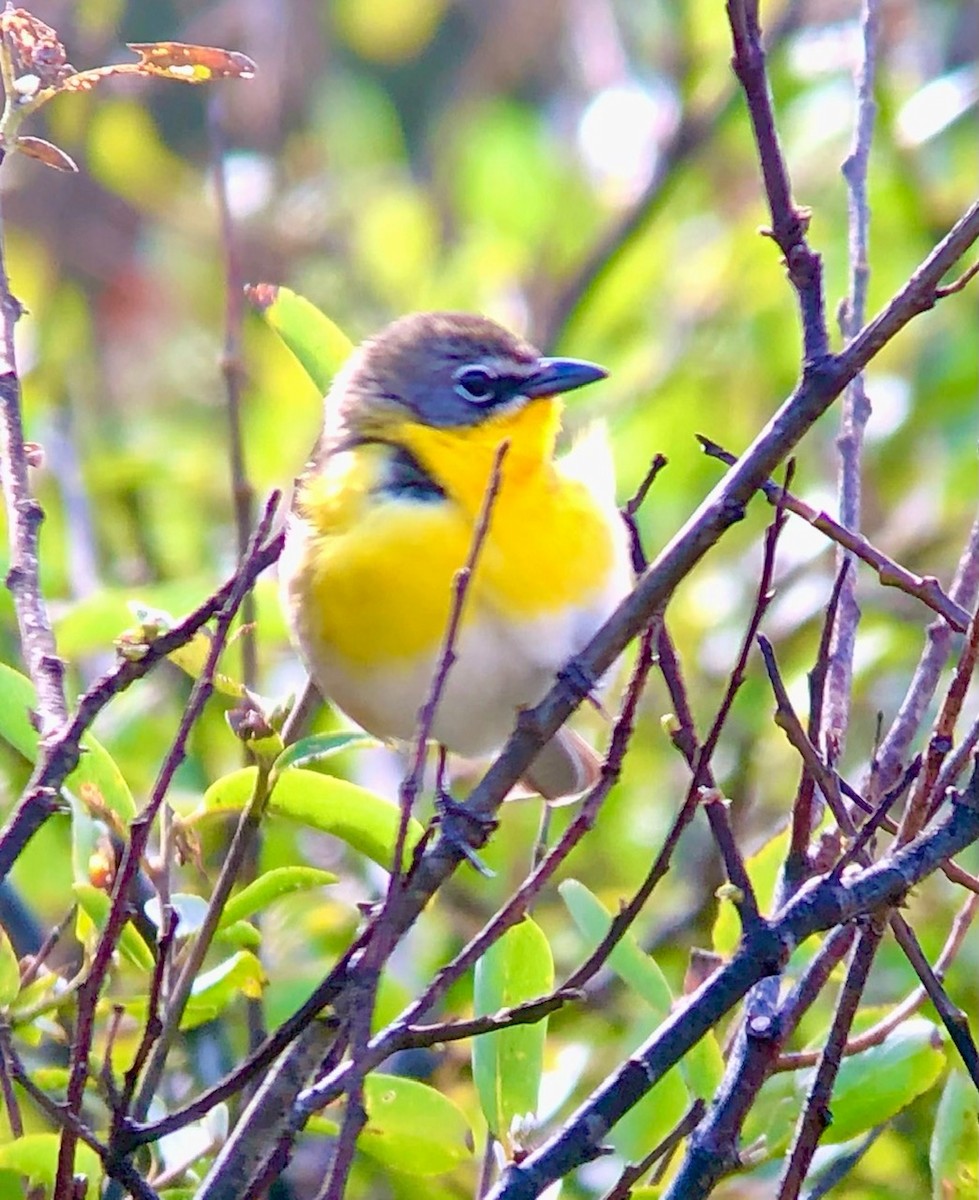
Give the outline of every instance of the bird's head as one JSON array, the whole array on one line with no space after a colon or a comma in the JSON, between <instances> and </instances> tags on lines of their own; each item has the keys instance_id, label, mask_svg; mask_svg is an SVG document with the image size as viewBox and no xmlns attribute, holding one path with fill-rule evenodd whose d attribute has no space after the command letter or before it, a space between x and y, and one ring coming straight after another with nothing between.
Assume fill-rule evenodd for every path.
<instances>
[{"instance_id":1,"label":"bird's head","mask_svg":"<svg viewBox=\"0 0 979 1200\"><path fill-rule=\"evenodd\" d=\"M606 377L604 368L577 359L544 357L531 345L484 316L451 312L429 312L408 315L392 323L357 349L337 379L327 399L327 428L331 437L382 438L408 425L462 432L492 425L498 436L508 436L514 419L531 405Z\"/></svg>"}]
</instances>

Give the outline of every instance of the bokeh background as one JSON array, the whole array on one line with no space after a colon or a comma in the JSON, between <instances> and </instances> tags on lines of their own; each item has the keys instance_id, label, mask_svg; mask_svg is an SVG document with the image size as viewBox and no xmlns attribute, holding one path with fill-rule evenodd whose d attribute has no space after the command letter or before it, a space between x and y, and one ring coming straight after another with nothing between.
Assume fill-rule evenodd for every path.
<instances>
[{"instance_id":1,"label":"bokeh background","mask_svg":"<svg viewBox=\"0 0 979 1200\"><path fill-rule=\"evenodd\" d=\"M720 0L224 0L210 4L156 0L39 0L32 11L57 28L77 69L123 59L125 42L173 39L238 48L259 64L256 79L205 88L126 80L52 102L32 127L74 156L80 173L64 176L15 155L3 165L4 236L12 287L29 309L17 332L28 435L46 448L35 482L47 515L42 538L42 576L75 692L111 660L113 639L132 622L131 600L184 614L233 569L236 551L226 394L221 368L229 255L220 234L213 179L215 141L223 147L234 226L234 278L288 284L311 298L356 341L404 310L443 307L483 310L554 349L607 364L610 380L569 399L568 431L602 418L611 432L623 500L638 484L655 452L669 457L640 518L649 553L670 537L719 477L721 467L700 455L695 431L739 452L793 387L801 361L798 317L772 241L758 235L767 218L748 122L729 67L729 34ZM864 471L865 533L905 565L948 582L976 509L977 293L975 287L915 321L874 363L866 382L873 405ZM969 0L884 0L878 69L878 130L871 161L870 312L884 303L975 194L978 10ZM847 288L847 199L840 168L852 138L860 33L854 0L764 5L773 93L797 201L812 209L811 242L823 254L830 314ZM670 702L654 680L621 785L568 868L612 905L640 880L684 791L687 776L660 723ZM310 861L338 868L346 882L315 903L282 901L265 922L268 1019L282 1019L304 996L358 920L353 901L374 895L379 879L352 856L299 828L269 827L262 862ZM760 499L680 590L668 614L702 727L714 712L756 589L767 506ZM321 398L273 334L249 314L241 342L243 459L257 502L300 470L318 428ZM872 750L877 714L894 715L921 646L928 613L861 571L855 702L843 771L858 785ZM715 764L748 851L784 825L799 769L771 722L769 687L755 662ZM495 881L462 871L414 935L387 1001L411 994L517 883L528 866L538 815L531 804L507 807L504 833L486 853ZM802 524L791 524L779 552L779 594L766 625L800 708L833 576L833 548ZM704 829L693 829L639 932L679 991L690 946L710 944L720 874ZM191 682L167 667L112 705L96 727L139 799L149 790ZM562 1078L579 1098L640 1029L634 1001L605 979L582 1017L552 1021L565 1054ZM876 1142L845 1193L856 1197L925 1194L933 1089ZM70 873L65 823L52 821L23 857L15 878L44 923L64 912ZM173 799L188 806L241 756L217 697L196 732ZM271 578L258 588L258 691L282 699L301 682ZM795 489L818 507L834 508L836 413L830 412L799 449ZM920 936L932 953L942 942L956 896L936 885L913 903ZM537 912L565 969L582 953L560 901L548 893ZM898 952L885 947L870 983L874 1000L897 1000L913 982ZM422 1066L471 1108L463 1050ZM960 1003L975 1002L979 950L972 939L948 979ZM387 763L358 757L341 769L389 788L397 776ZM0 594L0 651L5 662L20 663L7 593ZM25 768L7 753L4 792L13 797ZM463 1194L463 1175L427 1185L431 1196ZM363 1166L358 1186L399 1190ZM189 867L186 886L209 892L205 876Z\"/></svg>"}]
</instances>

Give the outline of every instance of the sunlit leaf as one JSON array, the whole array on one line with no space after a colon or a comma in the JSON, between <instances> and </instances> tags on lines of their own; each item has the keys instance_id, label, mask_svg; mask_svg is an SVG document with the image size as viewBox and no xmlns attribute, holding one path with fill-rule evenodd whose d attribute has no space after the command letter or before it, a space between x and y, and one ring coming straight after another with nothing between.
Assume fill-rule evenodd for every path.
<instances>
[{"instance_id":1,"label":"sunlit leaf","mask_svg":"<svg viewBox=\"0 0 979 1200\"><path fill-rule=\"evenodd\" d=\"M391 867L400 817L399 807L370 791L345 780L302 769L288 768L277 777L269 802L269 811L339 838L387 869ZM244 768L220 779L207 790L200 807L185 820L190 825L209 816L240 811L250 799L255 779L255 768ZM413 817L409 824L403 863L409 863L411 852L423 833L421 825Z\"/></svg>"},{"instance_id":2,"label":"sunlit leaf","mask_svg":"<svg viewBox=\"0 0 979 1200\"><path fill-rule=\"evenodd\" d=\"M255 63L244 54L217 48L174 42L131 43L127 46L139 56L140 62L109 65L76 73L60 81L50 92L88 92L105 78L124 75L163 78L194 84L205 83L224 78L250 79L256 74Z\"/></svg>"},{"instance_id":3,"label":"sunlit leaf","mask_svg":"<svg viewBox=\"0 0 979 1200\"><path fill-rule=\"evenodd\" d=\"M244 888L226 903L217 928L224 930L232 924L263 910L280 897L300 890L309 890L337 882L338 877L331 872L305 866L291 866L271 869Z\"/></svg>"},{"instance_id":4,"label":"sunlit leaf","mask_svg":"<svg viewBox=\"0 0 979 1200\"><path fill-rule=\"evenodd\" d=\"M665 1020L672 1008L674 997L664 974L654 959L643 951L631 933L627 931L609 955L608 964L615 973L644 999L658 1022ZM612 916L601 902L578 880L566 880L558 889L590 951L598 946L610 928ZM693 1094L705 1099L712 1096L723 1074L723 1057L714 1032L710 1031L684 1057L680 1068Z\"/></svg>"},{"instance_id":5,"label":"sunlit leaf","mask_svg":"<svg viewBox=\"0 0 979 1200\"><path fill-rule=\"evenodd\" d=\"M979 1096L973 1083L963 1070L956 1068L950 1071L936 1112L929 1154L933 1200L973 1200L979 1192Z\"/></svg>"},{"instance_id":6,"label":"sunlit leaf","mask_svg":"<svg viewBox=\"0 0 979 1200\"><path fill-rule=\"evenodd\" d=\"M132 600L128 605L139 623L138 629L125 631L118 636L117 644L121 646L150 645L154 639L171 630L178 623L170 613ZM166 656L194 680L200 678L204 671L213 647L212 635L207 629L201 628L188 641ZM238 699L245 695L244 685L226 674L214 672L212 682L216 690Z\"/></svg>"},{"instance_id":7,"label":"sunlit leaf","mask_svg":"<svg viewBox=\"0 0 979 1200\"><path fill-rule=\"evenodd\" d=\"M546 1018L531 1025L519 1025L480 1035L472 1041L473 1074L484 1116L491 1131L510 1152L513 1125L536 1115L547 1028ZM547 994L553 988L553 961L549 944L538 926L528 918L507 931L478 961L475 972L474 1007L477 1015L488 1015Z\"/></svg>"},{"instance_id":8,"label":"sunlit leaf","mask_svg":"<svg viewBox=\"0 0 979 1200\"><path fill-rule=\"evenodd\" d=\"M321 393L325 394L337 372L349 356L353 347L350 341L337 326L308 300L286 287L265 283L246 286L246 294L250 302L293 353Z\"/></svg>"},{"instance_id":9,"label":"sunlit leaf","mask_svg":"<svg viewBox=\"0 0 979 1200\"><path fill-rule=\"evenodd\" d=\"M368 1121L357 1142L359 1150L390 1167L410 1175L425 1176L446 1172L472 1157L472 1133L466 1117L453 1101L435 1089L413 1079L381 1074L370 1074L365 1081L364 1100Z\"/></svg>"},{"instance_id":10,"label":"sunlit leaf","mask_svg":"<svg viewBox=\"0 0 979 1200\"><path fill-rule=\"evenodd\" d=\"M23 1136L0 1145L0 1170L14 1170L28 1179L30 1183L52 1188L55 1179L60 1141L60 1133L36 1133ZM98 1154L90 1147L80 1141L75 1148L74 1176L84 1176L87 1181L85 1193L86 1200L98 1200L102 1170Z\"/></svg>"},{"instance_id":11,"label":"sunlit leaf","mask_svg":"<svg viewBox=\"0 0 979 1200\"><path fill-rule=\"evenodd\" d=\"M785 858L790 832L787 828L768 841L746 861L746 866L762 911L769 911L773 898L778 875ZM719 954L730 956L736 949L740 940L741 928L735 904L731 898L721 895L712 935L713 949Z\"/></svg>"},{"instance_id":12,"label":"sunlit leaf","mask_svg":"<svg viewBox=\"0 0 979 1200\"><path fill-rule=\"evenodd\" d=\"M357 730L344 730L339 732L314 734L299 740L286 747L273 764L273 772L279 772L289 767L303 767L322 762L347 749L378 744L377 740L367 733Z\"/></svg>"},{"instance_id":13,"label":"sunlit leaf","mask_svg":"<svg viewBox=\"0 0 979 1200\"><path fill-rule=\"evenodd\" d=\"M77 794L85 793L83 798L90 807L100 803L117 815L122 822L128 823L135 815L136 807L128 787L114 760L95 738L87 733L82 740L83 751L78 765L68 778L65 786ZM0 663L0 737L31 763L36 760L39 738L29 716L36 706L36 694L33 686L27 678L5 664Z\"/></svg>"},{"instance_id":14,"label":"sunlit leaf","mask_svg":"<svg viewBox=\"0 0 979 1200\"><path fill-rule=\"evenodd\" d=\"M834 1088L830 1105L832 1120L822 1139L828 1143L846 1142L887 1120L932 1087L944 1069L946 1060L940 1029L927 1019L916 1017L902 1023L880 1045L843 1059ZM796 1072L796 1103L801 1103L807 1092L812 1071Z\"/></svg>"}]
</instances>

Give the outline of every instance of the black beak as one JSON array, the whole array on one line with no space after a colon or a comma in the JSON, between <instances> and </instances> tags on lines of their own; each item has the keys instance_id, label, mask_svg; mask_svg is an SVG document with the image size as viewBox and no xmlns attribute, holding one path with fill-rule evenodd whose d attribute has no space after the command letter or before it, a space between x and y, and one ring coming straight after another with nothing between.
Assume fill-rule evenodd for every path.
<instances>
[{"instance_id":1,"label":"black beak","mask_svg":"<svg viewBox=\"0 0 979 1200\"><path fill-rule=\"evenodd\" d=\"M545 397L551 395L567 392L607 377L608 373L604 368L587 361L568 358L540 358L536 370L521 384L520 391L529 398Z\"/></svg>"}]
</instances>

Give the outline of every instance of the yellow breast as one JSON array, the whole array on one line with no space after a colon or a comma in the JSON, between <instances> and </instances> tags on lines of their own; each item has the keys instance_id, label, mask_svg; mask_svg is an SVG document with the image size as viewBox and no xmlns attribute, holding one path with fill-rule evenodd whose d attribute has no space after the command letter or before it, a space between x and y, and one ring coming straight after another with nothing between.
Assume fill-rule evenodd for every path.
<instances>
[{"instance_id":1,"label":"yellow breast","mask_svg":"<svg viewBox=\"0 0 979 1200\"><path fill-rule=\"evenodd\" d=\"M538 401L509 416L464 429L439 429L407 423L386 431L391 442L406 447L445 492L446 500L434 503L376 493L390 447L369 442L329 458L324 471L306 479L297 505L307 527L301 561L292 568L290 606L302 609L303 641L310 638L351 665L370 667L399 659L413 660L440 644L449 614L453 576L465 560L500 441L510 440L489 532L467 598L464 622L478 621L482 612L516 622L531 622L574 606L587 607L604 589L617 557L618 528L609 528L614 518L579 481L562 477L550 456L559 416L555 401Z\"/></svg>"}]
</instances>

